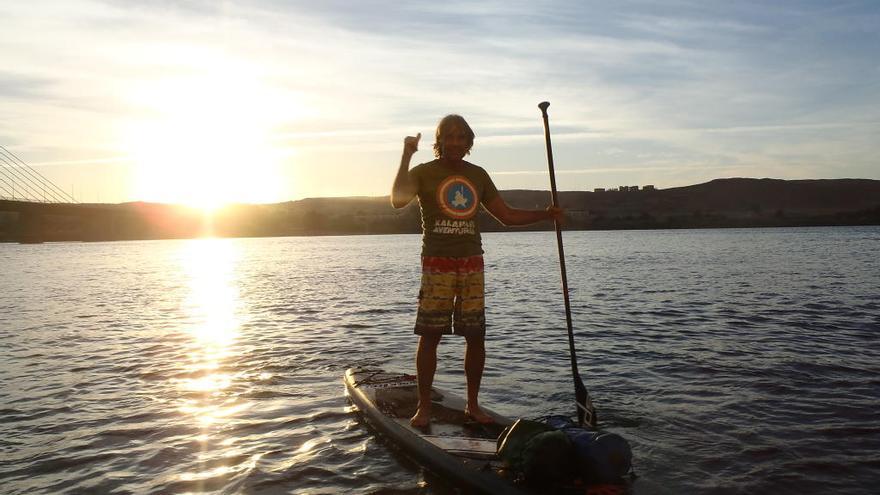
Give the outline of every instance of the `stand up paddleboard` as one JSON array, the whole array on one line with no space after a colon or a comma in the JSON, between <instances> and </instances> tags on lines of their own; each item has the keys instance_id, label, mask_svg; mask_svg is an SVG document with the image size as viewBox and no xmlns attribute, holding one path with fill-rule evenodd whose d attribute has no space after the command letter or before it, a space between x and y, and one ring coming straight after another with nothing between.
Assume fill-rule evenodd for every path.
<instances>
[{"instance_id":1,"label":"stand up paddleboard","mask_svg":"<svg viewBox=\"0 0 880 495\"><path fill-rule=\"evenodd\" d=\"M499 435L512 421L485 408L480 408L495 420L495 424L481 425L467 418L464 413L466 402L450 393L436 388L432 389L432 416L430 426L424 429L412 427L409 423L417 408L417 384L415 375L389 372L373 368L351 368L346 371L344 379L349 397L372 426L421 465L457 486L472 491L495 494L523 494L529 492L514 484L496 456L496 443Z\"/></svg>"},{"instance_id":2,"label":"stand up paddleboard","mask_svg":"<svg viewBox=\"0 0 880 495\"><path fill-rule=\"evenodd\" d=\"M624 486L613 484L586 485L572 480L541 486L524 483L518 474L508 469L496 453L498 440L506 427L514 424L511 420L481 406L482 410L495 420L495 424L485 425L474 422L464 415L465 400L450 393L436 388L432 389L432 414L430 426L424 429L411 426L410 419L417 410L417 381L414 375L390 372L375 368L350 368L345 373L344 380L348 396L369 423L382 435L415 461L430 471L467 493L508 494L528 494L545 493L582 495L631 493Z\"/></svg>"}]
</instances>

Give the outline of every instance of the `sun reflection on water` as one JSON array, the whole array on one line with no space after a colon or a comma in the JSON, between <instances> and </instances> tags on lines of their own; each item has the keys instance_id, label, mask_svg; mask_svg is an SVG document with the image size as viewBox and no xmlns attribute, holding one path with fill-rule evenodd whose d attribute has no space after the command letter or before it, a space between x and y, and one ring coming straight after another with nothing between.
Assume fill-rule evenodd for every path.
<instances>
[{"instance_id":1,"label":"sun reflection on water","mask_svg":"<svg viewBox=\"0 0 880 495\"><path fill-rule=\"evenodd\" d=\"M232 443L219 436L224 426L230 424L238 414L250 407L249 402L242 402L234 390L235 375L234 371L235 347L242 321L242 309L235 275L239 254L236 241L227 239L198 239L184 242L180 255L181 269L189 283L189 296L182 302L187 315L185 331L191 336L188 359L180 364L185 377L177 381L177 388L185 397L178 410L198 428L199 433L192 437L202 445L200 465L181 475L183 481L198 481L224 475L239 467L228 466L222 461L229 453Z\"/></svg>"},{"instance_id":2,"label":"sun reflection on water","mask_svg":"<svg viewBox=\"0 0 880 495\"><path fill-rule=\"evenodd\" d=\"M200 239L188 241L184 246L181 255L181 265L189 280L190 290L184 306L188 314L188 331L193 338L189 359L185 366L190 378L182 380L179 385L182 390L190 392L216 393L229 388L232 382L232 376L224 370L224 364L231 356L231 349L238 335L240 324L239 292L234 276L238 253L233 241L226 239Z\"/></svg>"},{"instance_id":3,"label":"sun reflection on water","mask_svg":"<svg viewBox=\"0 0 880 495\"><path fill-rule=\"evenodd\" d=\"M197 341L207 349L213 351L224 351L236 338L240 324L238 316L239 297L238 288L234 280L235 267L239 254L232 240L208 238L188 241L181 256L182 267L189 277L191 290L186 305L192 320L196 323L190 330ZM226 356L222 353L213 357L221 358Z\"/></svg>"}]
</instances>

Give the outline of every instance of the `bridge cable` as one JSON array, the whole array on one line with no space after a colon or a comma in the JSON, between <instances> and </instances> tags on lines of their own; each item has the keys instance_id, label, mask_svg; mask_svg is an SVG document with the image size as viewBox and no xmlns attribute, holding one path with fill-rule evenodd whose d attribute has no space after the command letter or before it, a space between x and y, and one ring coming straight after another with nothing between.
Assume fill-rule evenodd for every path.
<instances>
[{"instance_id":1,"label":"bridge cable","mask_svg":"<svg viewBox=\"0 0 880 495\"><path fill-rule=\"evenodd\" d=\"M14 154L0 144L0 159L2 159L3 154L8 155L13 161L11 168L25 175L23 172L30 176L27 180L42 193L44 202L46 202L46 196L47 192L55 202L70 202L59 196L50 188L47 189L46 185L53 187L57 190L57 186L33 169ZM2 161L9 163L6 159ZM16 160L20 165L15 163Z\"/></svg>"},{"instance_id":2,"label":"bridge cable","mask_svg":"<svg viewBox=\"0 0 880 495\"><path fill-rule=\"evenodd\" d=\"M0 181L1 181L11 188L12 189L8 189L5 187L2 188L4 194L9 194L9 196L3 196L3 200L4 199L8 198L14 200L14 195L15 191L14 189L14 185L10 185L10 183L6 181L3 177L0 177Z\"/></svg>"},{"instance_id":3,"label":"bridge cable","mask_svg":"<svg viewBox=\"0 0 880 495\"><path fill-rule=\"evenodd\" d=\"M0 144L0 158L9 165L9 161L3 158L3 154L7 155L14 162L9 166L12 170L16 171L23 176L25 172L29 177L24 178L29 184L38 189L42 195L44 202L49 202L46 198L47 194L56 202L62 203L69 202L74 199L65 193L53 183L47 179L19 158L13 153ZM60 190L61 196L57 194Z\"/></svg>"},{"instance_id":4,"label":"bridge cable","mask_svg":"<svg viewBox=\"0 0 880 495\"><path fill-rule=\"evenodd\" d=\"M40 191L34 191L33 186L28 178L19 172L16 167L12 165L0 154L0 160L9 166L0 166L0 169L6 177L11 177L14 185L18 185L19 189L23 189L26 194L27 200L39 202L46 202L45 199L41 200L38 198L41 196Z\"/></svg>"},{"instance_id":5,"label":"bridge cable","mask_svg":"<svg viewBox=\"0 0 880 495\"><path fill-rule=\"evenodd\" d=\"M22 199L29 201L41 202L45 202L45 192L36 187L28 177L23 175L21 171L0 154L0 161L4 162L7 166L0 166L3 174L12 181L14 189L18 189Z\"/></svg>"},{"instance_id":6,"label":"bridge cable","mask_svg":"<svg viewBox=\"0 0 880 495\"><path fill-rule=\"evenodd\" d=\"M0 149L23 166L25 171L27 171L41 183L48 186L50 193L55 200L59 202L65 202L78 203L75 199L45 177L22 160L16 155L0 144ZM60 194L60 196L51 190L53 189Z\"/></svg>"}]
</instances>

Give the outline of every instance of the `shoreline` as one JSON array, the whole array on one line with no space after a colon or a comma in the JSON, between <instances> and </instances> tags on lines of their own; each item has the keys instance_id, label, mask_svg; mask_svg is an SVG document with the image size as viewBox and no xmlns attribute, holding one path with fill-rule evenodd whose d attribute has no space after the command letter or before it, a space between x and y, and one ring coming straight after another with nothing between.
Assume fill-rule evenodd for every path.
<instances>
[{"instance_id":1,"label":"shoreline","mask_svg":"<svg viewBox=\"0 0 880 495\"><path fill-rule=\"evenodd\" d=\"M422 232L397 232L387 233L359 232L336 232L301 234L224 236L210 235L179 237L123 238L113 239L49 239L30 241L0 238L0 244L96 243L111 242L171 241L176 240L223 239L258 239L328 237L388 236L402 235L415 236L421 236ZM880 227L880 223L853 223L851 224L802 224L780 225L756 225L720 226L649 228L620 228L562 229L563 233L568 232L639 232L672 231L719 230L789 229L835 228L844 227ZM492 234L554 232L554 229L508 229L482 231L481 234Z\"/></svg>"},{"instance_id":2,"label":"shoreline","mask_svg":"<svg viewBox=\"0 0 880 495\"><path fill-rule=\"evenodd\" d=\"M77 204L31 203L0 200L0 242L34 243L64 241L104 241L196 238L208 236L232 238L347 235L421 234L421 219L417 201L401 209L392 209L388 196L380 197L317 198L271 204L225 206L210 213L190 207L157 203ZM566 210L565 230L577 231L694 229L880 225L880 180L856 179L802 180L791 181L772 179L717 179L707 183L672 189L632 189L559 192L560 205ZM543 210L550 202L548 191L506 190L500 193L512 207ZM528 231L553 231L553 224L547 221L524 227L504 227L482 209L476 216L481 232Z\"/></svg>"}]
</instances>

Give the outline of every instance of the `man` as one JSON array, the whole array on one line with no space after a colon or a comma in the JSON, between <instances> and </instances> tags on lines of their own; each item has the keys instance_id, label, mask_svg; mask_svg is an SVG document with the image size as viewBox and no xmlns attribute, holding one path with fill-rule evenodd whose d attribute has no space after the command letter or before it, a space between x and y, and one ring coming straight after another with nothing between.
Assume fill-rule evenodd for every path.
<instances>
[{"instance_id":1,"label":"man","mask_svg":"<svg viewBox=\"0 0 880 495\"><path fill-rule=\"evenodd\" d=\"M483 261L480 233L476 216L480 204L504 225L525 225L549 219L562 220L562 210L550 207L546 210L523 210L509 207L501 197L491 179L484 169L463 160L473 146L474 133L463 117L449 114L439 122L435 133L434 154L437 159L409 169L411 157L418 149L421 133L405 138L401 163L392 188L391 201L395 208L405 208L417 195L421 209L423 232L421 289L414 333L420 336L416 356L418 384L418 410L411 419L412 426L423 427L429 425L431 414L430 392L436 368L436 352L442 335L455 333L466 338L465 369L467 385L467 406L464 413L475 422L492 423L492 418L479 408L478 396L485 360L484 338L485 334Z\"/></svg>"}]
</instances>

